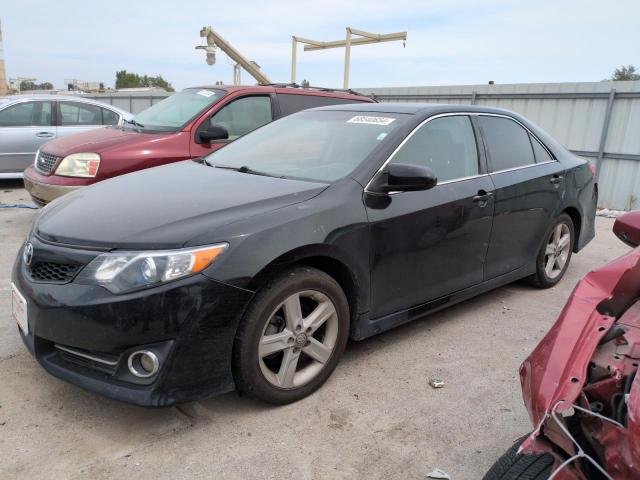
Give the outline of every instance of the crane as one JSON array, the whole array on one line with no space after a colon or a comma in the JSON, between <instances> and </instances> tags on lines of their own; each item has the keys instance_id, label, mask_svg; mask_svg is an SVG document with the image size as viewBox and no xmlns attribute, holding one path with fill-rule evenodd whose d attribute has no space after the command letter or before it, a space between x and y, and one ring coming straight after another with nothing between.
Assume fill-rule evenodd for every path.
<instances>
[{"instance_id":1,"label":"crane","mask_svg":"<svg viewBox=\"0 0 640 480\"><path fill-rule=\"evenodd\" d=\"M215 64L216 58L216 49L218 48L228 55L236 64L234 67L234 84L240 84L240 68L244 68L247 72L255 78L259 84L265 85L274 83L260 70L260 66L255 62L249 60L245 57L217 32L209 26L201 28L200 37L207 39L207 45L201 45L194 47L197 49L202 49L206 51L206 61L209 66Z\"/></svg>"}]
</instances>

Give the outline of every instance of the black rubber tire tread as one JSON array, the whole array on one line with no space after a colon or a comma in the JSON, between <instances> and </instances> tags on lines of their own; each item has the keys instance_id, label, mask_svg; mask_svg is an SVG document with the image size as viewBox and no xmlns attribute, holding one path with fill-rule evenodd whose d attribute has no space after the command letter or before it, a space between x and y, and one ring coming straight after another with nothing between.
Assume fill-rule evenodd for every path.
<instances>
[{"instance_id":1,"label":"black rubber tire tread","mask_svg":"<svg viewBox=\"0 0 640 480\"><path fill-rule=\"evenodd\" d=\"M518 449L527 436L524 436L517 441L503 456L499 458L485 475L482 480L546 480L551 475L554 458L550 454L534 455L529 455L517 454Z\"/></svg>"},{"instance_id":2,"label":"black rubber tire tread","mask_svg":"<svg viewBox=\"0 0 640 480\"><path fill-rule=\"evenodd\" d=\"M569 266L573 252L573 248L575 241L575 229L572 221L569 215L563 213L554 219L544 236L544 240L536 257L536 273L530 276L526 279L530 284L538 288L544 289L553 287L563 278ZM547 277L544 268L544 255L550 236L557 225L562 222L567 223L570 231L572 244L569 253L566 264L563 271L557 278L552 280Z\"/></svg>"},{"instance_id":3,"label":"black rubber tire tread","mask_svg":"<svg viewBox=\"0 0 640 480\"><path fill-rule=\"evenodd\" d=\"M264 286L257 292L242 319L235 338L233 353L233 374L238 392L272 404L281 405L291 403L306 397L322 385L334 370L346 346L349 334L349 305L345 293L337 282L328 274L317 269L305 266L296 266L267 280ZM257 354L257 346L267 317L282 300L295 291L295 290L314 289L322 292L332 300L338 313L339 331L334 351L326 366L318 376L303 386L289 390L279 389L268 382L260 371Z\"/></svg>"}]
</instances>

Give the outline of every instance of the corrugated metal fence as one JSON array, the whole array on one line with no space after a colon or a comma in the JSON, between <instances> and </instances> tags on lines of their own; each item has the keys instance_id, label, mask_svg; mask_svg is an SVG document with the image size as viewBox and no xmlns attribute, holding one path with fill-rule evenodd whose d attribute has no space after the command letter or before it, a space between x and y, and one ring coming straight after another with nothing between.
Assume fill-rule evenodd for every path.
<instances>
[{"instance_id":1,"label":"corrugated metal fence","mask_svg":"<svg viewBox=\"0 0 640 480\"><path fill-rule=\"evenodd\" d=\"M487 105L507 109L520 113L540 126L575 153L600 164L599 176L600 206L615 209L640 208L640 81L628 82L609 82L489 85L423 87L406 87L358 89L362 92L376 95L380 102L419 102Z\"/></svg>"},{"instance_id":2,"label":"corrugated metal fence","mask_svg":"<svg viewBox=\"0 0 640 480\"><path fill-rule=\"evenodd\" d=\"M599 164L600 206L615 209L640 208L640 81L630 82L608 82L451 86L372 88L356 89L361 92L375 95L381 102L417 102L471 104L500 107L520 113L542 127L573 152ZM112 94L95 95L91 97L136 113L165 98L168 94L159 92L119 92Z\"/></svg>"}]
</instances>

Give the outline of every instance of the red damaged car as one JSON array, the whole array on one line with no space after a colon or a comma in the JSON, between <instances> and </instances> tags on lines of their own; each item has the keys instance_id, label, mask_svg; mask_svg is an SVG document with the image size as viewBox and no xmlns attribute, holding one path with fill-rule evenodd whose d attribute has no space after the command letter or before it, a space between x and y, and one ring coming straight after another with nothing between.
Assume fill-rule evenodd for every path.
<instances>
[{"instance_id":1,"label":"red damaged car","mask_svg":"<svg viewBox=\"0 0 640 480\"><path fill-rule=\"evenodd\" d=\"M485 480L506 479L613 479L628 480L640 478L640 376L636 377L640 356L640 248L636 249L587 275L577 285L555 324L529 357L521 364L520 373L524 401L535 431L516 443L486 474ZM640 243L640 210L620 216L614 224L614 233L627 244L636 248Z\"/></svg>"}]
</instances>

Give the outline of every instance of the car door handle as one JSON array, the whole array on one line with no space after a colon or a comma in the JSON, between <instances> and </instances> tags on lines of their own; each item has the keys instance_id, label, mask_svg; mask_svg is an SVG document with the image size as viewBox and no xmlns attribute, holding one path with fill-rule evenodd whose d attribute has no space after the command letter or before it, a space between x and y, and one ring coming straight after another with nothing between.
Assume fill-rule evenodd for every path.
<instances>
[{"instance_id":1,"label":"car door handle","mask_svg":"<svg viewBox=\"0 0 640 480\"><path fill-rule=\"evenodd\" d=\"M481 208L482 207L486 206L493 194L492 192L487 192L483 190L480 190L477 195L473 197L473 202L478 204Z\"/></svg>"},{"instance_id":2,"label":"car door handle","mask_svg":"<svg viewBox=\"0 0 640 480\"><path fill-rule=\"evenodd\" d=\"M52 138L54 135L54 133L50 132L39 132L35 134L35 135L40 138Z\"/></svg>"},{"instance_id":3,"label":"car door handle","mask_svg":"<svg viewBox=\"0 0 640 480\"><path fill-rule=\"evenodd\" d=\"M558 185L562 183L563 179L563 176L559 175L553 175L550 180L550 183L554 185Z\"/></svg>"}]
</instances>

